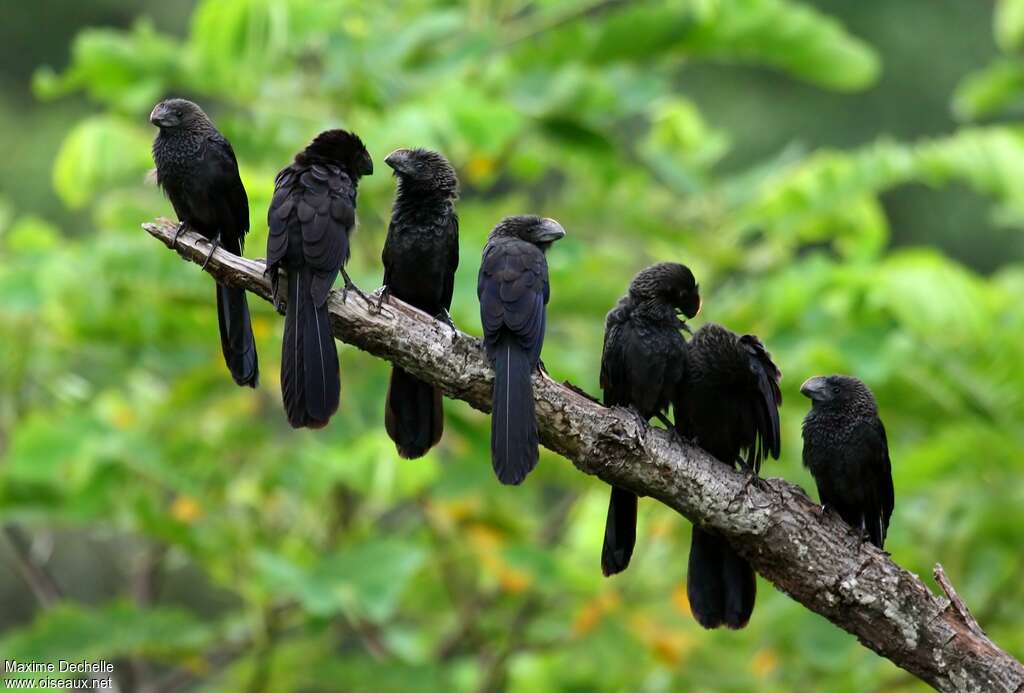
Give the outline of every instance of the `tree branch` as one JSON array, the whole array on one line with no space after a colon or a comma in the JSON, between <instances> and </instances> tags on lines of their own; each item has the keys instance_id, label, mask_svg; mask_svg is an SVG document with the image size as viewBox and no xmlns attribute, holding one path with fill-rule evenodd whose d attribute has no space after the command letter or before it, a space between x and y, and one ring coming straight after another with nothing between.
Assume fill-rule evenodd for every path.
<instances>
[{"instance_id":1,"label":"tree branch","mask_svg":"<svg viewBox=\"0 0 1024 693\"><path fill-rule=\"evenodd\" d=\"M3 532L10 545L14 555L16 568L24 581L44 609L52 606L63 598L63 593L56 581L45 567L33 558L31 540L26 532L18 524L8 523L3 528Z\"/></svg>"},{"instance_id":2,"label":"tree branch","mask_svg":"<svg viewBox=\"0 0 1024 693\"><path fill-rule=\"evenodd\" d=\"M950 605L954 608L960 620L966 626L974 633L980 636L984 637L985 633L949 580L941 564L937 563L933 570L933 576L950 601Z\"/></svg>"},{"instance_id":3,"label":"tree branch","mask_svg":"<svg viewBox=\"0 0 1024 693\"><path fill-rule=\"evenodd\" d=\"M984 690L1014 693L1024 689L1024 665L967 625L943 598L934 596L919 578L894 563L887 554L866 543L836 517L822 513L800 488L781 479L768 479L762 488L745 484L746 476L723 465L698 448L673 442L666 431L640 425L633 414L617 408L606 408L539 372L532 377L541 441L546 447L572 461L578 469L613 484L659 500L687 518L722 533L762 576L800 603L856 636L864 645L942 691ZM341 340L397 365L479 410L488 411L493 377L478 339L452 329L392 297L381 314L371 313L362 299L350 293L347 303L335 291L328 302L334 334ZM241 287L269 300L270 288L262 263L217 250L206 270L224 284ZM191 231L179 238L179 253L200 265L209 251L209 243ZM144 224L148 232L169 246L175 227L170 221Z\"/></svg>"}]
</instances>

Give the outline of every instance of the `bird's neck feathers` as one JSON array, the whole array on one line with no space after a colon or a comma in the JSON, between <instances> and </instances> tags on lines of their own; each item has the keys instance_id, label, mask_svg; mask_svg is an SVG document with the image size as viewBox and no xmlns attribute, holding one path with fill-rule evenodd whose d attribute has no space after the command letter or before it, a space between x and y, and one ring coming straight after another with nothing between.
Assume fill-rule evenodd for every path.
<instances>
[{"instance_id":1,"label":"bird's neck feathers","mask_svg":"<svg viewBox=\"0 0 1024 693\"><path fill-rule=\"evenodd\" d=\"M433 216L440 214L448 214L453 211L455 196L453 192L399 177L395 200L393 207L393 216L417 215L424 213Z\"/></svg>"},{"instance_id":2,"label":"bird's neck feathers","mask_svg":"<svg viewBox=\"0 0 1024 693\"><path fill-rule=\"evenodd\" d=\"M632 311L632 315L638 319L653 323L662 324L675 324L677 321L675 311L672 306L657 298L648 298L641 300L634 299L631 299Z\"/></svg>"},{"instance_id":3,"label":"bird's neck feathers","mask_svg":"<svg viewBox=\"0 0 1024 693\"><path fill-rule=\"evenodd\" d=\"M178 131L169 131L161 130L153 142L152 154L157 167L157 183L162 186L169 180L173 180L176 176L184 175L190 170L206 143L206 137L194 134L189 134Z\"/></svg>"},{"instance_id":4,"label":"bird's neck feathers","mask_svg":"<svg viewBox=\"0 0 1024 693\"><path fill-rule=\"evenodd\" d=\"M823 402L813 402L807 418L817 422L834 421L856 421L877 417L877 406L871 397L858 393L841 399Z\"/></svg>"}]
</instances>

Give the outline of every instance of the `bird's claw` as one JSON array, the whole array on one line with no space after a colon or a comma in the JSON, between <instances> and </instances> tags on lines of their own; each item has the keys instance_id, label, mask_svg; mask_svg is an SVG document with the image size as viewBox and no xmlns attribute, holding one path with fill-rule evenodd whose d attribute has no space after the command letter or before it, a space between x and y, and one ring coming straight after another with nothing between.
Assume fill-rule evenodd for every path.
<instances>
[{"instance_id":1,"label":"bird's claw","mask_svg":"<svg viewBox=\"0 0 1024 693\"><path fill-rule=\"evenodd\" d=\"M752 469L747 468L746 478L741 489L737 493L730 502L730 506L738 500L742 496L744 499L749 498L751 486L762 491L767 490L768 486L766 482Z\"/></svg>"},{"instance_id":2,"label":"bird's claw","mask_svg":"<svg viewBox=\"0 0 1024 693\"><path fill-rule=\"evenodd\" d=\"M683 446L686 442L686 440L671 421L667 417L664 413L658 412L655 416L663 425L667 431L673 444Z\"/></svg>"},{"instance_id":3,"label":"bird's claw","mask_svg":"<svg viewBox=\"0 0 1024 693\"><path fill-rule=\"evenodd\" d=\"M376 305L371 308L370 312L376 314L381 314L383 303L387 300L390 295L390 288L385 284L379 289Z\"/></svg>"},{"instance_id":4,"label":"bird's claw","mask_svg":"<svg viewBox=\"0 0 1024 693\"><path fill-rule=\"evenodd\" d=\"M283 316L286 315L286 306L280 299L280 278L272 281L272 304L278 314Z\"/></svg>"},{"instance_id":5,"label":"bird's claw","mask_svg":"<svg viewBox=\"0 0 1024 693\"><path fill-rule=\"evenodd\" d=\"M210 250L205 260L201 266L201 270L205 271L211 260L215 252L220 245L220 235L218 234L212 241Z\"/></svg>"},{"instance_id":6,"label":"bird's claw","mask_svg":"<svg viewBox=\"0 0 1024 693\"><path fill-rule=\"evenodd\" d=\"M342 302L346 304L348 292L351 290L361 297L367 305L368 309L372 310L373 304L367 295L356 286L344 269L342 269L341 272L344 282L342 293Z\"/></svg>"},{"instance_id":7,"label":"bird's claw","mask_svg":"<svg viewBox=\"0 0 1024 693\"><path fill-rule=\"evenodd\" d=\"M746 479L743 487L744 491L748 491L752 486L760 490L765 490L765 482L761 479L757 473L752 470L748 470Z\"/></svg>"},{"instance_id":8,"label":"bird's claw","mask_svg":"<svg viewBox=\"0 0 1024 693\"><path fill-rule=\"evenodd\" d=\"M178 239L187 227L187 222L181 220L178 225L172 238L171 248L177 250Z\"/></svg>"},{"instance_id":9,"label":"bird's claw","mask_svg":"<svg viewBox=\"0 0 1024 693\"><path fill-rule=\"evenodd\" d=\"M638 431L642 432L650 427L648 421L637 409L632 406L628 406L623 408L633 416L637 426Z\"/></svg>"},{"instance_id":10,"label":"bird's claw","mask_svg":"<svg viewBox=\"0 0 1024 693\"><path fill-rule=\"evenodd\" d=\"M440 312L433 317L441 322L445 324L453 330L457 335L458 330L451 317L447 309L442 308Z\"/></svg>"}]
</instances>

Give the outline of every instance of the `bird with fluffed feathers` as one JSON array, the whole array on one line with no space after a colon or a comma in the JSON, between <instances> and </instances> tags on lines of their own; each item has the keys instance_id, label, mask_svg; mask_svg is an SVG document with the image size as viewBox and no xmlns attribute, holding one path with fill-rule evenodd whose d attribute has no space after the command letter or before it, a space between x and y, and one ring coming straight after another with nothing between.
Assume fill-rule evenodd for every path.
<instances>
[{"instance_id":1,"label":"bird with fluffed feathers","mask_svg":"<svg viewBox=\"0 0 1024 693\"><path fill-rule=\"evenodd\" d=\"M339 272L344 280L343 300L350 290L358 291L344 268L350 254L349 239L355 228L357 191L360 178L373 172L372 160L360 138L352 132L336 129L322 132L285 167L276 176L274 193L268 212L267 268L276 302L280 296L282 272L287 278L285 325L282 343L281 378L282 398L289 423L294 427L322 428L339 407L341 385L338 358L327 307L328 296Z\"/></svg>"}]
</instances>

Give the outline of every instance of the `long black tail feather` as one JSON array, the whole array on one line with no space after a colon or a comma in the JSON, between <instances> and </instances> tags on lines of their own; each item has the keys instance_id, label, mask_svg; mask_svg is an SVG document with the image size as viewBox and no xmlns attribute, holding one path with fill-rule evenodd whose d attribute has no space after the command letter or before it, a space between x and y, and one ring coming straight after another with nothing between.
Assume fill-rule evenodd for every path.
<instances>
[{"instance_id":1,"label":"long black tail feather","mask_svg":"<svg viewBox=\"0 0 1024 693\"><path fill-rule=\"evenodd\" d=\"M440 441L443 431L443 414L441 390L418 379L396 366L392 370L386 401L385 414L385 428L401 457L411 459L421 457Z\"/></svg>"},{"instance_id":2,"label":"long black tail feather","mask_svg":"<svg viewBox=\"0 0 1024 693\"><path fill-rule=\"evenodd\" d=\"M687 579L687 593L691 610L698 623L705 628L716 628L723 625L732 629L739 629L746 626L753 611L756 595L756 581L754 571L747 562L737 554L723 537L694 526L693 530Z\"/></svg>"},{"instance_id":3,"label":"long black tail feather","mask_svg":"<svg viewBox=\"0 0 1024 693\"><path fill-rule=\"evenodd\" d=\"M218 284L216 290L219 329L223 355L227 366L235 382L241 386L257 387L258 381L258 360L245 289L229 287Z\"/></svg>"},{"instance_id":4,"label":"long black tail feather","mask_svg":"<svg viewBox=\"0 0 1024 693\"><path fill-rule=\"evenodd\" d=\"M612 487L609 502L601 560L602 571L605 576L610 576L623 571L628 567L635 544L638 498L635 493L616 487Z\"/></svg>"},{"instance_id":5,"label":"long black tail feather","mask_svg":"<svg viewBox=\"0 0 1024 693\"><path fill-rule=\"evenodd\" d=\"M316 306L311 296L311 276L308 269L303 268L289 278L288 297L282 348L281 377L282 398L289 422L294 427L322 428L338 408L340 396L340 378L337 351L332 332L326 303Z\"/></svg>"},{"instance_id":6,"label":"long black tail feather","mask_svg":"<svg viewBox=\"0 0 1024 693\"><path fill-rule=\"evenodd\" d=\"M494 349L494 364L495 374L492 405L492 427L491 436L492 464L497 477L502 483L514 485L521 483L537 464L539 440L532 389L531 377L532 367L527 353L512 335L504 335Z\"/></svg>"}]
</instances>

